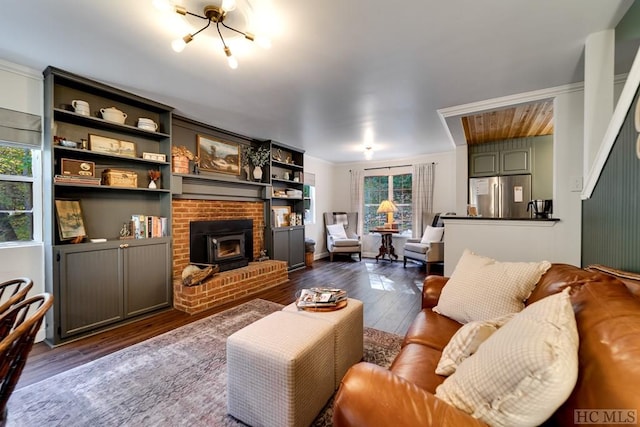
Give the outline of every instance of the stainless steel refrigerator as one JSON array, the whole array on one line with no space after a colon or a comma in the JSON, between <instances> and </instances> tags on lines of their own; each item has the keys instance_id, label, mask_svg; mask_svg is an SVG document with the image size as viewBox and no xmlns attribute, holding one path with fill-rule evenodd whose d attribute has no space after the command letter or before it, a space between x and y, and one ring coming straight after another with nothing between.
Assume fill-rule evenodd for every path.
<instances>
[{"instance_id":1,"label":"stainless steel refrigerator","mask_svg":"<svg viewBox=\"0 0 640 427\"><path fill-rule=\"evenodd\" d=\"M477 207L478 214L484 217L501 218L531 218L530 212L527 212L527 205L531 198L531 174L521 175L497 176L477 178L471 178L469 181L469 204Z\"/></svg>"}]
</instances>

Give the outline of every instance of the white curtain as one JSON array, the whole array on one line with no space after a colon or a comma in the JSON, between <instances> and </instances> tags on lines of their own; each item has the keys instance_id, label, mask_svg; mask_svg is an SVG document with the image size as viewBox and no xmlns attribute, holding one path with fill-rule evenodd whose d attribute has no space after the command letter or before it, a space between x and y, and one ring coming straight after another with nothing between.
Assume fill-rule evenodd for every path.
<instances>
[{"instance_id":1,"label":"white curtain","mask_svg":"<svg viewBox=\"0 0 640 427\"><path fill-rule=\"evenodd\" d=\"M412 234L414 238L422 236L424 230L428 224L423 223L424 214L433 212L433 195L434 187L435 163L427 163L425 164L418 164L413 166L412 179L412 214L413 218L412 227Z\"/></svg>"},{"instance_id":2,"label":"white curtain","mask_svg":"<svg viewBox=\"0 0 640 427\"><path fill-rule=\"evenodd\" d=\"M364 170L360 169L361 170L351 170L350 194L351 208L351 212L358 212L358 219L357 234L361 236L363 235L363 223L364 221L363 216L364 194Z\"/></svg>"}]
</instances>

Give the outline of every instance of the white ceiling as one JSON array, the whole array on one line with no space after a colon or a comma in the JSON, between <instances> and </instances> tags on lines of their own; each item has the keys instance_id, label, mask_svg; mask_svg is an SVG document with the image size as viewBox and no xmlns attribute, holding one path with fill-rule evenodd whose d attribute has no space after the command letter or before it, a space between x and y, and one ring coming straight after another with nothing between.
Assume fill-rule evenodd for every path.
<instances>
[{"instance_id":1,"label":"white ceiling","mask_svg":"<svg viewBox=\"0 0 640 427\"><path fill-rule=\"evenodd\" d=\"M264 50L243 39L232 40L231 46L241 66L231 71L219 46L214 28L206 29L178 55L171 50L170 42L185 32L167 23L179 15L166 16L152 6L152 0L3 0L0 30L0 58L39 70L51 65L119 87L175 107L177 113L233 132L261 139L272 139L305 149L312 156L334 162L362 161L365 129L372 129L376 160L400 158L452 150L452 144L438 116L437 109L582 81L584 41L590 33L614 27L634 0L409 0L402 2L371 0L324 1L314 0L238 0L239 4L250 1L254 11L247 17L254 29L260 27L263 9L274 16L266 30L272 39L272 49ZM201 14L204 5L218 0L177 0L191 11ZM617 56L616 73L629 71L632 55L628 52ZM188 20L195 27L201 24L196 20Z\"/></svg>"}]
</instances>

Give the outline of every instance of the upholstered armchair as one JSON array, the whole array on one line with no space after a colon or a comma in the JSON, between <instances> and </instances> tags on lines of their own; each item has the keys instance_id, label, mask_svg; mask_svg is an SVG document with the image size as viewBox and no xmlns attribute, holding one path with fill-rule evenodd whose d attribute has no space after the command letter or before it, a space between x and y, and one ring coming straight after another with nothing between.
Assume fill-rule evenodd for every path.
<instances>
[{"instance_id":1,"label":"upholstered armchair","mask_svg":"<svg viewBox=\"0 0 640 427\"><path fill-rule=\"evenodd\" d=\"M324 215L326 242L326 246L330 256L330 261L333 261L334 254L350 254L357 253L361 262L362 243L360 237L357 233L358 219L358 212L325 212Z\"/></svg>"},{"instance_id":2,"label":"upholstered armchair","mask_svg":"<svg viewBox=\"0 0 640 427\"><path fill-rule=\"evenodd\" d=\"M426 274L430 275L430 268L431 264L444 262L444 244L443 240L444 234L444 228L440 218L440 214L425 214L425 218L431 218L431 224L427 226L421 238L413 238L407 239L403 249L404 253L404 268L408 259L415 261L424 263L426 266ZM426 220L425 223L430 224Z\"/></svg>"}]
</instances>

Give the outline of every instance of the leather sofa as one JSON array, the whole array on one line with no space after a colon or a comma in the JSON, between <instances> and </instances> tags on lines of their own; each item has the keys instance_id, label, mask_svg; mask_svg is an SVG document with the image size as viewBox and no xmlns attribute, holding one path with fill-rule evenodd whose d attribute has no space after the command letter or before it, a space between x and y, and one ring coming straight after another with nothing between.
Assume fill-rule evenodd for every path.
<instances>
[{"instance_id":1,"label":"leather sofa","mask_svg":"<svg viewBox=\"0 0 640 427\"><path fill-rule=\"evenodd\" d=\"M554 264L540 279L526 302L527 305L571 286L570 297L574 311L580 340L578 354L579 367L577 383L570 396L544 425L555 426L574 425L575 410L618 409L620 419L629 421L629 410L640 412L640 275L625 272L601 266L593 266L583 269L565 264ZM424 282L422 297L422 309L407 331L400 351L389 369L363 362L355 365L347 372L336 395L333 410L333 426L475 426L487 425L434 396L435 388L446 379L434 373L443 349L461 325L457 322L432 311L448 278L429 275ZM632 424L640 423L637 412ZM581 412L581 416L599 415Z\"/></svg>"}]
</instances>

